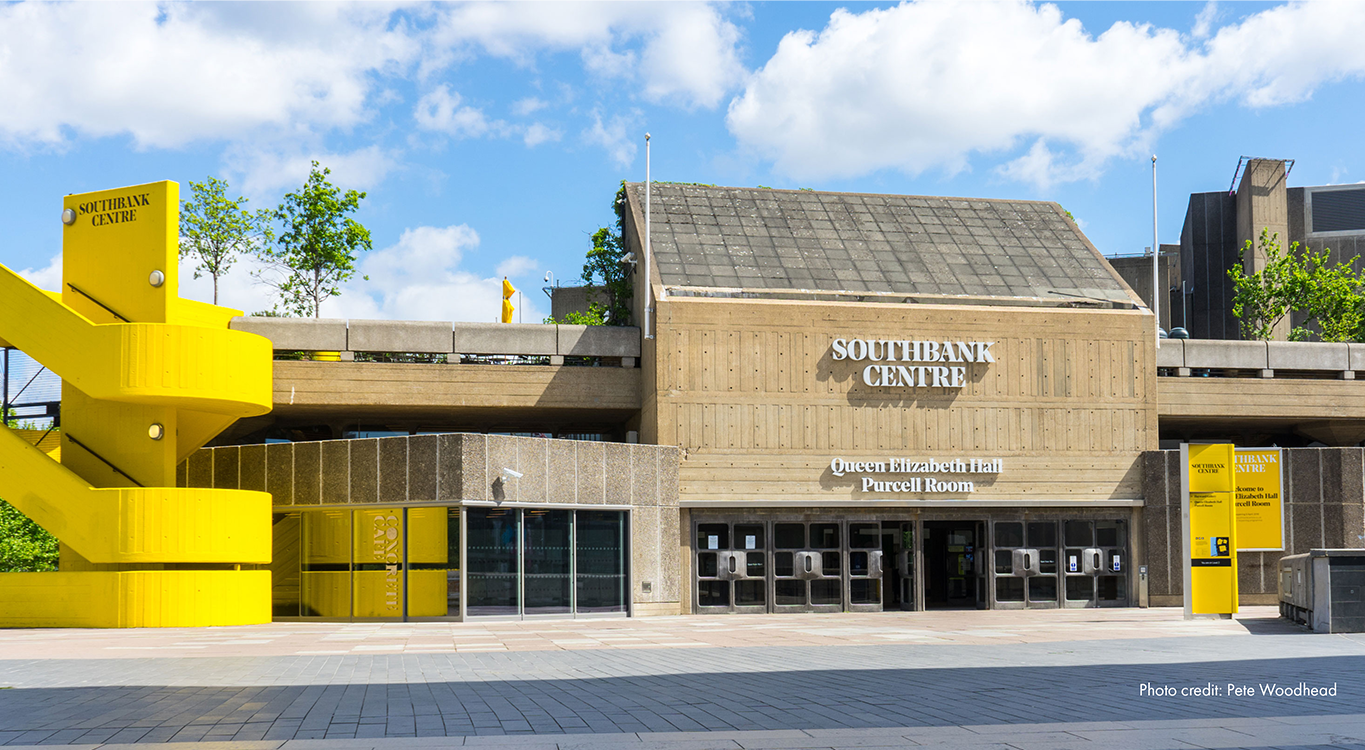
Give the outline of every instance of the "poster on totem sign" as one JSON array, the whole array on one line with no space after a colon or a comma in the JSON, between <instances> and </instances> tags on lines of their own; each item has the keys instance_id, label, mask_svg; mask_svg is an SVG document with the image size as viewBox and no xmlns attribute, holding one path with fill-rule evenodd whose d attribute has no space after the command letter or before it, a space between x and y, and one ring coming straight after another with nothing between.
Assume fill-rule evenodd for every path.
<instances>
[{"instance_id":1,"label":"poster on totem sign","mask_svg":"<svg viewBox=\"0 0 1365 750\"><path fill-rule=\"evenodd\" d=\"M1238 551L1284 551L1284 514L1282 497L1283 473L1281 448L1237 448L1236 453L1236 515Z\"/></svg>"}]
</instances>

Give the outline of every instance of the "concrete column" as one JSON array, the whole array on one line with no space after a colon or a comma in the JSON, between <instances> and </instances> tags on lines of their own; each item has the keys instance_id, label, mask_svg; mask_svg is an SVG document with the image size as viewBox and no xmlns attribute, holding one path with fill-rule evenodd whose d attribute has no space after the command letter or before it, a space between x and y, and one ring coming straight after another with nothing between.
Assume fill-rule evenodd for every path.
<instances>
[{"instance_id":1,"label":"concrete column","mask_svg":"<svg viewBox=\"0 0 1365 750\"><path fill-rule=\"evenodd\" d=\"M1244 247L1247 241L1251 241L1253 252L1243 261L1244 272L1250 274L1263 270L1267 259L1259 246L1260 233L1267 228L1272 235L1277 235L1282 247L1287 251L1290 241L1285 161L1268 159L1251 159L1246 165L1236 194L1238 247ZM1271 337L1275 340L1288 340L1291 324L1288 315L1275 328Z\"/></svg>"}]
</instances>

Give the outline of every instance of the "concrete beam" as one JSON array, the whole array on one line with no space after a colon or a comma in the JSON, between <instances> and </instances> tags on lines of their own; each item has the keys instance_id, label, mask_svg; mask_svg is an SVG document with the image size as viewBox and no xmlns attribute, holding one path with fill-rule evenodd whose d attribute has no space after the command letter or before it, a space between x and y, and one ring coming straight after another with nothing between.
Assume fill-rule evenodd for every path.
<instances>
[{"instance_id":1,"label":"concrete beam","mask_svg":"<svg viewBox=\"0 0 1365 750\"><path fill-rule=\"evenodd\" d=\"M464 354L493 355L552 356L559 353L557 347L556 326L538 324L457 323L453 327L451 351Z\"/></svg>"},{"instance_id":2,"label":"concrete beam","mask_svg":"<svg viewBox=\"0 0 1365 750\"><path fill-rule=\"evenodd\" d=\"M1175 339L1160 340L1157 352L1157 368L1178 368L1184 366L1184 340Z\"/></svg>"},{"instance_id":3,"label":"concrete beam","mask_svg":"<svg viewBox=\"0 0 1365 750\"><path fill-rule=\"evenodd\" d=\"M1344 343L1300 342L1286 342L1272 341L1267 343L1268 367L1275 370L1326 370L1339 372L1351 370L1350 354L1348 345Z\"/></svg>"},{"instance_id":4,"label":"concrete beam","mask_svg":"<svg viewBox=\"0 0 1365 750\"><path fill-rule=\"evenodd\" d=\"M442 354L452 352L451 343L452 324L447 322L373 320L350 320L349 325L349 350L360 352L390 352Z\"/></svg>"},{"instance_id":5,"label":"concrete beam","mask_svg":"<svg viewBox=\"0 0 1365 750\"><path fill-rule=\"evenodd\" d=\"M559 355L568 356L624 357L639 357L641 348L640 331L639 327L609 326L557 325L557 349Z\"/></svg>"},{"instance_id":6,"label":"concrete beam","mask_svg":"<svg viewBox=\"0 0 1365 750\"><path fill-rule=\"evenodd\" d=\"M1192 368L1269 370L1266 341L1242 341L1200 340L1192 339L1184 341L1184 366Z\"/></svg>"},{"instance_id":7,"label":"concrete beam","mask_svg":"<svg viewBox=\"0 0 1365 750\"><path fill-rule=\"evenodd\" d=\"M343 319L280 318L244 316L232 319L229 328L259 335L271 340L274 349L285 351L345 351L348 345L347 322Z\"/></svg>"}]
</instances>

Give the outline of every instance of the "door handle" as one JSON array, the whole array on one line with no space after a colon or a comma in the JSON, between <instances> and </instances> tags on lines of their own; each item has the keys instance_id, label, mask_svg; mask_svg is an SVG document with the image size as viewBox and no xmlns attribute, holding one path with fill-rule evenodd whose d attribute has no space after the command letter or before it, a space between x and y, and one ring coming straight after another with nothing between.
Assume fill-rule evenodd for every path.
<instances>
[{"instance_id":1,"label":"door handle","mask_svg":"<svg viewBox=\"0 0 1365 750\"><path fill-rule=\"evenodd\" d=\"M1024 566L1023 566L1026 571L1031 569L1031 557L1027 552L1024 556Z\"/></svg>"},{"instance_id":2,"label":"door handle","mask_svg":"<svg viewBox=\"0 0 1365 750\"><path fill-rule=\"evenodd\" d=\"M736 567L735 558L733 554L729 556L729 573L736 573Z\"/></svg>"},{"instance_id":3,"label":"door handle","mask_svg":"<svg viewBox=\"0 0 1365 750\"><path fill-rule=\"evenodd\" d=\"M1094 555L1094 567L1098 572L1101 568L1101 560L1100 555L1097 551Z\"/></svg>"},{"instance_id":4,"label":"door handle","mask_svg":"<svg viewBox=\"0 0 1365 750\"><path fill-rule=\"evenodd\" d=\"M812 558L808 555L804 557L805 571L807 573L812 573Z\"/></svg>"}]
</instances>

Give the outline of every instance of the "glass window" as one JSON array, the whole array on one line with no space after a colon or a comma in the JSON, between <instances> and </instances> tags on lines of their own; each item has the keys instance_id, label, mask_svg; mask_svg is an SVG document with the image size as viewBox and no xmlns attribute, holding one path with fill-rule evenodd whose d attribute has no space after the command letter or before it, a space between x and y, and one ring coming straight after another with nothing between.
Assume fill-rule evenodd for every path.
<instances>
[{"instance_id":1,"label":"glass window","mask_svg":"<svg viewBox=\"0 0 1365 750\"><path fill-rule=\"evenodd\" d=\"M995 547L1023 547L1023 524L1019 522L996 522L995 527Z\"/></svg>"},{"instance_id":2,"label":"glass window","mask_svg":"<svg viewBox=\"0 0 1365 750\"><path fill-rule=\"evenodd\" d=\"M775 582L775 604L785 606L804 606L806 602L806 580L779 580Z\"/></svg>"},{"instance_id":3,"label":"glass window","mask_svg":"<svg viewBox=\"0 0 1365 750\"><path fill-rule=\"evenodd\" d=\"M775 548L780 549L802 549L806 547L805 524L797 523L776 523L774 527Z\"/></svg>"},{"instance_id":4,"label":"glass window","mask_svg":"<svg viewBox=\"0 0 1365 750\"><path fill-rule=\"evenodd\" d=\"M1126 601L1126 582L1123 576L1099 576L1097 584L1097 597L1100 601L1113 603Z\"/></svg>"},{"instance_id":5,"label":"glass window","mask_svg":"<svg viewBox=\"0 0 1365 750\"><path fill-rule=\"evenodd\" d=\"M270 567L272 578L272 615L278 617L301 617L301 598L300 559L302 539L302 526L301 513L277 513L272 516L273 538L272 560Z\"/></svg>"},{"instance_id":6,"label":"glass window","mask_svg":"<svg viewBox=\"0 0 1365 750\"><path fill-rule=\"evenodd\" d=\"M1126 546L1126 523L1121 521L1113 522L1096 522L1097 546L1108 547L1115 547Z\"/></svg>"},{"instance_id":7,"label":"glass window","mask_svg":"<svg viewBox=\"0 0 1365 750\"><path fill-rule=\"evenodd\" d=\"M1055 602L1057 598L1057 578L1049 576L1040 576L1027 579L1029 601L1042 602Z\"/></svg>"},{"instance_id":8,"label":"glass window","mask_svg":"<svg viewBox=\"0 0 1365 750\"><path fill-rule=\"evenodd\" d=\"M626 539L625 513L617 511L578 511L576 515L575 539L577 587L577 611L582 613L627 612Z\"/></svg>"},{"instance_id":9,"label":"glass window","mask_svg":"<svg viewBox=\"0 0 1365 750\"><path fill-rule=\"evenodd\" d=\"M746 555L746 561L745 574L751 578L761 578L765 577L766 552L748 552Z\"/></svg>"},{"instance_id":10,"label":"glass window","mask_svg":"<svg viewBox=\"0 0 1365 750\"><path fill-rule=\"evenodd\" d=\"M718 576L718 566L717 553L713 552L700 552L698 555L698 570L697 574L699 577L714 578Z\"/></svg>"},{"instance_id":11,"label":"glass window","mask_svg":"<svg viewBox=\"0 0 1365 750\"><path fill-rule=\"evenodd\" d=\"M1090 576L1067 576L1065 590L1067 599L1075 601L1088 601L1093 598L1094 590L1094 577Z\"/></svg>"},{"instance_id":12,"label":"glass window","mask_svg":"<svg viewBox=\"0 0 1365 750\"><path fill-rule=\"evenodd\" d=\"M301 515L300 578L301 601L299 614L306 617L347 618L351 616L351 513L343 510L305 511Z\"/></svg>"},{"instance_id":13,"label":"glass window","mask_svg":"<svg viewBox=\"0 0 1365 750\"><path fill-rule=\"evenodd\" d=\"M811 605L842 605L842 590L840 578L826 578L809 581L811 600Z\"/></svg>"},{"instance_id":14,"label":"glass window","mask_svg":"<svg viewBox=\"0 0 1365 750\"><path fill-rule=\"evenodd\" d=\"M838 523L812 523L810 527L810 548L815 549L838 549L840 545L840 531Z\"/></svg>"},{"instance_id":15,"label":"glass window","mask_svg":"<svg viewBox=\"0 0 1365 750\"><path fill-rule=\"evenodd\" d=\"M839 576L841 571L842 552L822 552L821 556L822 574L827 577L830 576Z\"/></svg>"},{"instance_id":16,"label":"glass window","mask_svg":"<svg viewBox=\"0 0 1365 750\"><path fill-rule=\"evenodd\" d=\"M735 606L763 606L765 602L766 582L762 580L740 580L734 582Z\"/></svg>"},{"instance_id":17,"label":"glass window","mask_svg":"<svg viewBox=\"0 0 1365 750\"><path fill-rule=\"evenodd\" d=\"M881 544L880 535L880 523L850 523L848 528L849 532L849 547L855 549L867 549L880 548Z\"/></svg>"},{"instance_id":18,"label":"glass window","mask_svg":"<svg viewBox=\"0 0 1365 750\"><path fill-rule=\"evenodd\" d=\"M863 578L850 581L850 604L878 604L881 600L881 579L874 579Z\"/></svg>"},{"instance_id":19,"label":"glass window","mask_svg":"<svg viewBox=\"0 0 1365 750\"><path fill-rule=\"evenodd\" d=\"M794 553L789 551L774 553L774 572L776 576L783 577L790 577L795 574L794 567Z\"/></svg>"},{"instance_id":20,"label":"glass window","mask_svg":"<svg viewBox=\"0 0 1365 750\"><path fill-rule=\"evenodd\" d=\"M518 561L519 514L516 508L468 508L466 521L468 538L466 547L469 600L465 611L471 615L518 615L520 600L518 593L519 566Z\"/></svg>"},{"instance_id":21,"label":"glass window","mask_svg":"<svg viewBox=\"0 0 1365 750\"><path fill-rule=\"evenodd\" d=\"M697 525L697 542L696 549L701 550L725 550L730 549L729 536L729 524L722 524L709 523Z\"/></svg>"},{"instance_id":22,"label":"glass window","mask_svg":"<svg viewBox=\"0 0 1365 750\"><path fill-rule=\"evenodd\" d=\"M728 581L711 580L698 581L698 602L700 606L719 606L728 607L730 603L730 586Z\"/></svg>"},{"instance_id":23,"label":"glass window","mask_svg":"<svg viewBox=\"0 0 1365 750\"><path fill-rule=\"evenodd\" d=\"M1043 574L1055 574L1057 571L1057 550L1054 548L1038 549L1039 558L1040 572Z\"/></svg>"},{"instance_id":24,"label":"glass window","mask_svg":"<svg viewBox=\"0 0 1365 750\"><path fill-rule=\"evenodd\" d=\"M995 550L994 556L995 558L995 573L1009 575L1013 574L1013 551L1008 549Z\"/></svg>"},{"instance_id":25,"label":"glass window","mask_svg":"<svg viewBox=\"0 0 1365 750\"><path fill-rule=\"evenodd\" d=\"M1057 547L1057 524L1053 520L1045 522L1028 522L1027 527L1027 546L1035 548Z\"/></svg>"},{"instance_id":26,"label":"glass window","mask_svg":"<svg viewBox=\"0 0 1365 750\"><path fill-rule=\"evenodd\" d=\"M849 571L851 576L867 576L869 573L869 553L865 551L849 551Z\"/></svg>"},{"instance_id":27,"label":"glass window","mask_svg":"<svg viewBox=\"0 0 1365 750\"><path fill-rule=\"evenodd\" d=\"M442 617L459 615L460 575L460 509L452 507L407 508L407 524L406 529L408 553L407 576L408 616L413 617Z\"/></svg>"},{"instance_id":28,"label":"glass window","mask_svg":"<svg viewBox=\"0 0 1365 750\"><path fill-rule=\"evenodd\" d=\"M997 601L1006 602L1020 602L1024 601L1024 579L1019 577L1010 576L996 578L996 597Z\"/></svg>"},{"instance_id":29,"label":"glass window","mask_svg":"<svg viewBox=\"0 0 1365 750\"><path fill-rule=\"evenodd\" d=\"M528 508L523 511L523 566L524 614L561 614L570 612L571 600L571 511Z\"/></svg>"},{"instance_id":30,"label":"glass window","mask_svg":"<svg viewBox=\"0 0 1365 750\"><path fill-rule=\"evenodd\" d=\"M734 538L737 549L748 550L761 550L766 549L764 529L763 524L735 524L734 529Z\"/></svg>"},{"instance_id":31,"label":"glass window","mask_svg":"<svg viewBox=\"0 0 1365 750\"><path fill-rule=\"evenodd\" d=\"M1091 521L1065 521L1064 526L1064 544L1068 546L1085 547L1093 546L1093 535Z\"/></svg>"}]
</instances>

